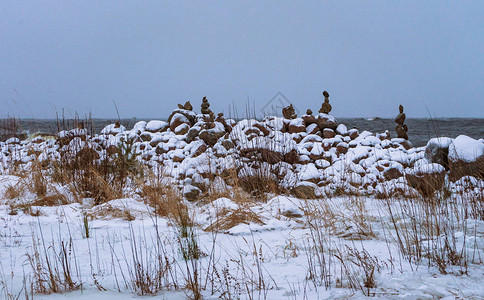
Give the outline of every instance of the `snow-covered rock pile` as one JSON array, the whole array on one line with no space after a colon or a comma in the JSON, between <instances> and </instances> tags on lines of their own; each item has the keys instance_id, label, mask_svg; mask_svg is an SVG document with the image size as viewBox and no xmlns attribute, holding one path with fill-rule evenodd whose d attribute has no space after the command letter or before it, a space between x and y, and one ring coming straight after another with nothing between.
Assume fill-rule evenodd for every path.
<instances>
[{"instance_id":1,"label":"snow-covered rock pile","mask_svg":"<svg viewBox=\"0 0 484 300\"><path fill-rule=\"evenodd\" d=\"M0 143L0 156L2 172L7 172L10 167L20 165L27 169L32 161L39 161L46 166L65 157L67 152L72 157L81 155L86 160L103 160L118 150L120 146L129 143L138 160L153 169L162 169L165 175L172 177L192 200L196 200L215 177L221 185L231 185L231 179L227 174L236 174L238 178L272 177L281 187L295 195L311 197L338 193L391 195L397 192L413 196L417 191L428 196L444 184L446 175L454 182L465 176L473 176L482 181L484 156L484 142L463 135L453 139L444 137L431 139L426 147L413 148L407 140L392 138L388 132L379 134L347 128L344 124L338 124L334 117L326 114L306 115L291 120L278 117L267 117L262 120L242 120L238 122L224 118L221 114L217 117L200 114L184 109L176 109L170 115L167 122L158 120L137 122L130 130L119 124L112 124L103 129L100 134L91 137L85 128L59 132L56 141L39 138L28 142L12 139Z\"/></svg>"}]
</instances>

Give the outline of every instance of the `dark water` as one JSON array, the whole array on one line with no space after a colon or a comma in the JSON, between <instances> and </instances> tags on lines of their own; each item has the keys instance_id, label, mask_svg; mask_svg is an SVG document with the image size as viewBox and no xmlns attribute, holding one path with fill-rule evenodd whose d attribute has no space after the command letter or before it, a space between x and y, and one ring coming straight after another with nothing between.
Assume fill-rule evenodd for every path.
<instances>
[{"instance_id":1,"label":"dark water","mask_svg":"<svg viewBox=\"0 0 484 300\"><path fill-rule=\"evenodd\" d=\"M445 119L407 119L406 123L409 129L408 135L410 140L414 146L424 146L430 138L440 136L445 136L454 138L459 135L464 134L476 139L484 138L484 118L479 119L457 118L447 118ZM64 120L60 121L54 120L32 119L13 120L11 119L0 119L0 139L3 140L14 132L27 134L40 133L54 134L61 130L74 128L79 120ZM393 119L381 119L369 120L362 118L337 118L338 122L346 125L349 129L355 127L362 131L366 130L376 133L380 133L389 130L392 137L396 137L395 128L396 125ZM98 133L107 125L115 122L117 119L93 119L84 121L86 127L93 133ZM130 130L135 123L141 119L122 119L120 123Z\"/></svg>"},{"instance_id":2,"label":"dark water","mask_svg":"<svg viewBox=\"0 0 484 300\"><path fill-rule=\"evenodd\" d=\"M430 138L444 136L453 138L463 134L476 139L484 138L484 118L477 119L465 118L426 119L414 119L410 118L405 121L409 129L408 132L409 139L415 147L424 146ZM388 129L392 137L397 137L395 130L396 124L393 119L378 119L370 121L365 119L356 118L339 118L337 122L345 124L348 128L357 127L360 131L365 130L376 133L381 133Z\"/></svg>"}]
</instances>

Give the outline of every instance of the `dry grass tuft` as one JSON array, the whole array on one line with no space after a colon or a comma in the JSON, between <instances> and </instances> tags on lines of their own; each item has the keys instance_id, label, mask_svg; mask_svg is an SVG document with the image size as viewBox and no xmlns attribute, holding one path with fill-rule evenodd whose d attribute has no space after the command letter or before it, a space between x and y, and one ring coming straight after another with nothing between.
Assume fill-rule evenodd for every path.
<instances>
[{"instance_id":1,"label":"dry grass tuft","mask_svg":"<svg viewBox=\"0 0 484 300\"><path fill-rule=\"evenodd\" d=\"M145 203L153 207L157 216L173 218L178 222L182 217L183 212L187 210L186 206L183 202L183 198L180 192L172 187L165 184L151 176L149 183L142 183L141 188L141 196Z\"/></svg>"},{"instance_id":2,"label":"dry grass tuft","mask_svg":"<svg viewBox=\"0 0 484 300\"><path fill-rule=\"evenodd\" d=\"M246 224L255 223L261 225L265 225L261 218L249 208L239 207L239 208L228 213L220 216L216 221L203 230L208 231L225 231L230 229L240 224Z\"/></svg>"},{"instance_id":3,"label":"dry grass tuft","mask_svg":"<svg viewBox=\"0 0 484 300\"><path fill-rule=\"evenodd\" d=\"M106 205L101 205L96 207L92 211L91 213L87 214L87 216L91 218L102 219L102 218L107 219L122 219L128 221L132 221L136 219L136 217L131 213L129 209L125 208L121 208L110 206L112 205L104 204Z\"/></svg>"},{"instance_id":4,"label":"dry grass tuft","mask_svg":"<svg viewBox=\"0 0 484 300\"><path fill-rule=\"evenodd\" d=\"M10 185L5 189L4 194L3 196L7 199L9 200L18 199L22 197L25 193L25 189L24 189L23 185L17 184L15 185Z\"/></svg>"},{"instance_id":5,"label":"dry grass tuft","mask_svg":"<svg viewBox=\"0 0 484 300\"><path fill-rule=\"evenodd\" d=\"M32 206L55 206L68 204L68 200L66 196L59 193L51 195L47 196L44 196L38 199L31 203Z\"/></svg>"}]
</instances>

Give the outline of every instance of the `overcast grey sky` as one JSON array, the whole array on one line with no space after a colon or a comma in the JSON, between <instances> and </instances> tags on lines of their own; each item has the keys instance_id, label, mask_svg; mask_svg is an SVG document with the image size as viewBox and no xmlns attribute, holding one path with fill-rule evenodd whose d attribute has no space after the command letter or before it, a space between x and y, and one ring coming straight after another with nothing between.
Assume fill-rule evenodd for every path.
<instances>
[{"instance_id":1,"label":"overcast grey sky","mask_svg":"<svg viewBox=\"0 0 484 300\"><path fill-rule=\"evenodd\" d=\"M343 117L365 117L370 116L393 117L398 113L398 105L403 104L408 117L454 117L484 117L484 1L204 1L15 1L0 0L0 116L52 118L63 109L69 117L75 112L83 115L91 111L94 117L116 117L113 99L117 103L121 117L166 118L175 105L190 100L198 112L202 96L207 96L214 111L228 113L229 104L236 103L241 113L248 98L258 112L279 90L301 111L311 108L315 113L321 105L323 89L329 91L333 115Z\"/></svg>"}]
</instances>

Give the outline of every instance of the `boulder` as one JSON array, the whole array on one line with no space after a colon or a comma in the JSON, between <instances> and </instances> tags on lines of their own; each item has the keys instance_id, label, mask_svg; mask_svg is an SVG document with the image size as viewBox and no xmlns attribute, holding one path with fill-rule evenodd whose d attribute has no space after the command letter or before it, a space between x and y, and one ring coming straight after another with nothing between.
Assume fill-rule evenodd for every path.
<instances>
[{"instance_id":1,"label":"boulder","mask_svg":"<svg viewBox=\"0 0 484 300\"><path fill-rule=\"evenodd\" d=\"M306 131L309 135L318 133L319 132L320 132L319 128L317 124L313 123L306 127Z\"/></svg>"},{"instance_id":2,"label":"boulder","mask_svg":"<svg viewBox=\"0 0 484 300\"><path fill-rule=\"evenodd\" d=\"M252 160L252 161L256 161L258 160L269 163L270 164L274 164L283 161L284 157L284 155L280 152L272 150L267 148L261 148L243 148L239 151L241 156Z\"/></svg>"},{"instance_id":3,"label":"boulder","mask_svg":"<svg viewBox=\"0 0 484 300\"><path fill-rule=\"evenodd\" d=\"M326 138L332 138L336 136L336 134L333 129L328 128L324 128L323 131L323 137Z\"/></svg>"},{"instance_id":4,"label":"boulder","mask_svg":"<svg viewBox=\"0 0 484 300\"><path fill-rule=\"evenodd\" d=\"M192 185L186 185L183 190L183 195L185 198L187 200L191 202L197 201L200 197L202 193L200 189Z\"/></svg>"},{"instance_id":5,"label":"boulder","mask_svg":"<svg viewBox=\"0 0 484 300\"><path fill-rule=\"evenodd\" d=\"M391 141L392 147L397 148L402 147L406 150L413 148L413 146L411 142L402 138L392 138Z\"/></svg>"},{"instance_id":6,"label":"boulder","mask_svg":"<svg viewBox=\"0 0 484 300\"><path fill-rule=\"evenodd\" d=\"M336 130L336 129L338 125L334 117L330 115L321 113L317 116L316 121L317 124L321 131L322 130L326 128L330 128L331 129Z\"/></svg>"},{"instance_id":7,"label":"boulder","mask_svg":"<svg viewBox=\"0 0 484 300\"><path fill-rule=\"evenodd\" d=\"M162 144L158 144L155 149L155 153L158 155L162 155L161 154L167 153L167 150L162 147Z\"/></svg>"},{"instance_id":8,"label":"boulder","mask_svg":"<svg viewBox=\"0 0 484 300\"><path fill-rule=\"evenodd\" d=\"M244 130L244 134L249 137L261 136L262 134L261 130L255 127L248 127L248 128Z\"/></svg>"},{"instance_id":9,"label":"boulder","mask_svg":"<svg viewBox=\"0 0 484 300\"><path fill-rule=\"evenodd\" d=\"M449 160L448 162L449 147L453 142L454 139L446 137L439 137L437 138L433 138L429 140L425 148L425 157L429 162L433 163L437 163L443 166L449 171Z\"/></svg>"},{"instance_id":10,"label":"boulder","mask_svg":"<svg viewBox=\"0 0 484 300\"><path fill-rule=\"evenodd\" d=\"M376 138L377 137L382 141L386 140L390 140L391 138L391 136L388 130L387 129L384 133L380 133L376 134Z\"/></svg>"},{"instance_id":11,"label":"boulder","mask_svg":"<svg viewBox=\"0 0 484 300\"><path fill-rule=\"evenodd\" d=\"M346 135L348 134L348 130L347 127L343 124L339 124L336 129L336 132L341 135Z\"/></svg>"},{"instance_id":12,"label":"boulder","mask_svg":"<svg viewBox=\"0 0 484 300\"><path fill-rule=\"evenodd\" d=\"M303 181L311 182L316 183L320 181L321 179L321 174L318 169L314 163L309 163L308 161L308 163L304 165L301 169L298 174L298 178ZM302 158L306 155L301 155Z\"/></svg>"},{"instance_id":13,"label":"boulder","mask_svg":"<svg viewBox=\"0 0 484 300\"><path fill-rule=\"evenodd\" d=\"M125 131L126 129L125 127L118 122L115 122L117 123L107 125L106 127L101 130L101 134L112 135L116 135Z\"/></svg>"},{"instance_id":14,"label":"boulder","mask_svg":"<svg viewBox=\"0 0 484 300\"><path fill-rule=\"evenodd\" d=\"M332 164L327 160L323 159L320 159L315 161L315 164L318 169L323 169L328 167Z\"/></svg>"},{"instance_id":15,"label":"boulder","mask_svg":"<svg viewBox=\"0 0 484 300\"><path fill-rule=\"evenodd\" d=\"M195 127L190 128L185 138L187 143L191 143L199 134L201 130L202 129L198 126L193 126Z\"/></svg>"},{"instance_id":16,"label":"boulder","mask_svg":"<svg viewBox=\"0 0 484 300\"><path fill-rule=\"evenodd\" d=\"M337 153L342 154L346 154L348 151L349 145L345 142L341 142L339 143L338 143L336 147Z\"/></svg>"},{"instance_id":17,"label":"boulder","mask_svg":"<svg viewBox=\"0 0 484 300\"><path fill-rule=\"evenodd\" d=\"M297 150L295 149L293 149L288 152L284 154L284 162L288 163L289 164L294 164L299 161L299 154Z\"/></svg>"},{"instance_id":18,"label":"boulder","mask_svg":"<svg viewBox=\"0 0 484 300\"><path fill-rule=\"evenodd\" d=\"M169 127L169 126L168 122L157 120L151 120L153 121L149 121L146 125L145 130L152 133L161 132L162 132L166 131Z\"/></svg>"},{"instance_id":19,"label":"boulder","mask_svg":"<svg viewBox=\"0 0 484 300\"><path fill-rule=\"evenodd\" d=\"M181 124L175 128L174 133L178 135L183 135L187 133L189 131L190 127L188 124L182 123L184 124Z\"/></svg>"},{"instance_id":20,"label":"boulder","mask_svg":"<svg viewBox=\"0 0 484 300\"><path fill-rule=\"evenodd\" d=\"M451 180L455 181L465 176L484 177L484 143L464 135L460 135L450 144L448 157L450 173L449 174Z\"/></svg>"},{"instance_id":21,"label":"boulder","mask_svg":"<svg viewBox=\"0 0 484 300\"><path fill-rule=\"evenodd\" d=\"M173 130L182 123L186 123L191 126L193 126L196 122L196 114L192 111L181 109L174 109L168 118L168 124L170 124L170 128ZM180 121L173 122L173 119L176 115L176 118L180 118L185 122L178 122ZM184 116L184 118L181 118L180 115Z\"/></svg>"},{"instance_id":22,"label":"boulder","mask_svg":"<svg viewBox=\"0 0 484 300\"><path fill-rule=\"evenodd\" d=\"M421 165L406 173L406 178L409 185L415 189L424 197L428 197L432 196L435 191L441 189L445 181L445 169L441 164L431 163L433 164Z\"/></svg>"},{"instance_id":23,"label":"boulder","mask_svg":"<svg viewBox=\"0 0 484 300\"><path fill-rule=\"evenodd\" d=\"M4 142L7 144L16 145L20 144L20 139L16 137L12 137L8 139ZM59 138L60 137L62 136L60 134L65 131L61 131L59 134Z\"/></svg>"},{"instance_id":24,"label":"boulder","mask_svg":"<svg viewBox=\"0 0 484 300\"><path fill-rule=\"evenodd\" d=\"M350 129L349 131L348 129L348 134L351 140L354 140L359 137L359 133L357 129Z\"/></svg>"},{"instance_id":25,"label":"boulder","mask_svg":"<svg viewBox=\"0 0 484 300\"><path fill-rule=\"evenodd\" d=\"M195 146L191 149L191 153L190 153L192 157L196 157L200 155L206 151L208 147L203 143L200 144Z\"/></svg>"},{"instance_id":26,"label":"boulder","mask_svg":"<svg viewBox=\"0 0 484 300\"><path fill-rule=\"evenodd\" d=\"M173 163L174 162L182 162L185 158L185 156L182 149L177 149L173 151L171 156L172 156Z\"/></svg>"},{"instance_id":27,"label":"boulder","mask_svg":"<svg viewBox=\"0 0 484 300\"><path fill-rule=\"evenodd\" d=\"M206 144L212 147L214 146L221 137L225 135L225 131L218 131L211 129L208 130L204 129L199 134L199 138L203 140Z\"/></svg>"},{"instance_id":28,"label":"boulder","mask_svg":"<svg viewBox=\"0 0 484 300\"><path fill-rule=\"evenodd\" d=\"M177 127L183 124L185 124L189 126L191 125L191 123L188 118L184 115L180 113L175 113L175 114L171 116L170 123L170 129L174 132Z\"/></svg>"},{"instance_id":29,"label":"boulder","mask_svg":"<svg viewBox=\"0 0 484 300\"><path fill-rule=\"evenodd\" d=\"M142 132L140 135L141 140L144 141L151 141L152 137L153 137L151 133L149 132Z\"/></svg>"},{"instance_id":30,"label":"boulder","mask_svg":"<svg viewBox=\"0 0 484 300\"><path fill-rule=\"evenodd\" d=\"M291 189L291 194L298 198L305 199L313 199L317 198L316 192L317 186L317 185L311 182L301 182L297 184Z\"/></svg>"},{"instance_id":31,"label":"boulder","mask_svg":"<svg viewBox=\"0 0 484 300\"><path fill-rule=\"evenodd\" d=\"M383 175L386 181L387 180L396 179L403 176L402 169L402 168L394 166L391 166L383 171Z\"/></svg>"},{"instance_id":32,"label":"boulder","mask_svg":"<svg viewBox=\"0 0 484 300\"><path fill-rule=\"evenodd\" d=\"M320 113L329 114L330 111L331 113L332 107L329 102L329 93L326 91L323 92L324 100L324 101L319 111Z\"/></svg>"},{"instance_id":33,"label":"boulder","mask_svg":"<svg viewBox=\"0 0 484 300\"><path fill-rule=\"evenodd\" d=\"M227 151L232 149L236 146L234 144L231 140L227 139L223 139L221 142L222 145Z\"/></svg>"},{"instance_id":34,"label":"boulder","mask_svg":"<svg viewBox=\"0 0 484 300\"><path fill-rule=\"evenodd\" d=\"M288 105L290 106L285 107L282 109L283 117L286 119L293 119L297 118L297 116L295 112L295 110L292 104Z\"/></svg>"},{"instance_id":35,"label":"boulder","mask_svg":"<svg viewBox=\"0 0 484 300\"><path fill-rule=\"evenodd\" d=\"M303 119L304 124L306 127L312 124L316 124L316 117L312 115L307 115L307 114L302 116L302 121Z\"/></svg>"},{"instance_id":36,"label":"boulder","mask_svg":"<svg viewBox=\"0 0 484 300\"><path fill-rule=\"evenodd\" d=\"M303 120L300 118L296 119L295 119L290 122L289 123L287 127L288 127L288 132L292 134L293 133L295 133L306 132L306 128L303 123Z\"/></svg>"},{"instance_id":37,"label":"boulder","mask_svg":"<svg viewBox=\"0 0 484 300\"><path fill-rule=\"evenodd\" d=\"M256 123L252 126L254 127L260 130L260 131L264 136L268 136L270 134L270 130L265 126L264 125L259 123Z\"/></svg>"}]
</instances>

